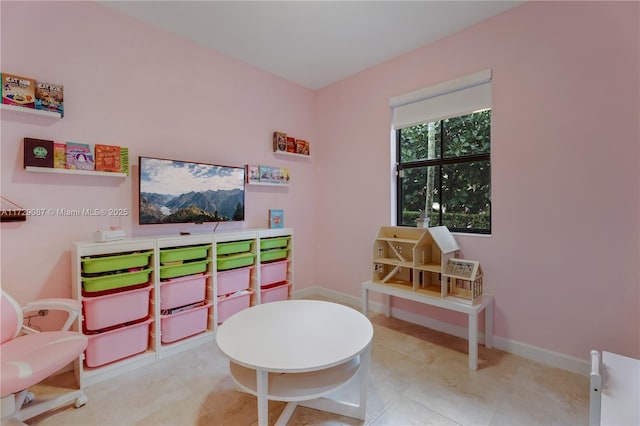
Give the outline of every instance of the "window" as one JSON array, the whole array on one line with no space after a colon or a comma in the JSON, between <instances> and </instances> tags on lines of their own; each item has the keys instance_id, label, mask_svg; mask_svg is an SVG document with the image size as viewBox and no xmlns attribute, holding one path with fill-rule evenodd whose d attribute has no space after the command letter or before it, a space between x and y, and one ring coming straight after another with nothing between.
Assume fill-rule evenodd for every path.
<instances>
[{"instance_id":1,"label":"window","mask_svg":"<svg viewBox=\"0 0 640 426\"><path fill-rule=\"evenodd\" d=\"M392 99L392 107L395 101L393 124L395 129L396 167L396 220L398 225L415 226L419 218L428 218L428 226L445 225L452 231L487 234L491 233L491 200L490 159L491 121L490 70L397 98Z\"/></svg>"}]
</instances>

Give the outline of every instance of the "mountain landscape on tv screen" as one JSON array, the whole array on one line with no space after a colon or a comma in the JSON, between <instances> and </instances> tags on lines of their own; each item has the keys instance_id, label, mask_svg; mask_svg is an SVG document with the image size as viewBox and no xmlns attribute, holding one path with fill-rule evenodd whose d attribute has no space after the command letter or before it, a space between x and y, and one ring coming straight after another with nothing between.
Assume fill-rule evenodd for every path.
<instances>
[{"instance_id":1,"label":"mountain landscape on tv screen","mask_svg":"<svg viewBox=\"0 0 640 426\"><path fill-rule=\"evenodd\" d=\"M244 194L242 189L233 189L231 190L210 190L199 192L193 191L175 196L166 194L142 192L140 196L140 224L166 223L188 223L230 221L244 221Z\"/></svg>"}]
</instances>

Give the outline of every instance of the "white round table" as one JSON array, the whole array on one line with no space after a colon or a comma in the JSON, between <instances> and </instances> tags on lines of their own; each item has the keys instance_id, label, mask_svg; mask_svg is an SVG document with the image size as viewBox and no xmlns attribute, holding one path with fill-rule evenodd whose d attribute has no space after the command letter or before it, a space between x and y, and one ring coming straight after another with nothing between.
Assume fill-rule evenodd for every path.
<instances>
[{"instance_id":1,"label":"white round table","mask_svg":"<svg viewBox=\"0 0 640 426\"><path fill-rule=\"evenodd\" d=\"M258 397L258 422L260 426L268 424L268 414L267 403L269 399L289 402L276 424L286 424L297 404L364 420L366 405L366 394L373 328L368 318L356 310L336 303L312 300L288 300L259 305L240 311L225 321L218 329L216 338L219 348L230 360L231 375L240 388ZM334 400L324 397L347 385L355 376L359 377L359 401L355 403Z\"/></svg>"}]
</instances>

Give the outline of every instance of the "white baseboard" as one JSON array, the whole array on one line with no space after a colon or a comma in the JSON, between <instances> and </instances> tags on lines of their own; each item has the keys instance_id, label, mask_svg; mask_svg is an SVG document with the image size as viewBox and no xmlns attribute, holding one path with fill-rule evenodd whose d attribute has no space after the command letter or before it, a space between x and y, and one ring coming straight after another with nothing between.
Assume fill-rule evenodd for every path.
<instances>
[{"instance_id":1,"label":"white baseboard","mask_svg":"<svg viewBox=\"0 0 640 426\"><path fill-rule=\"evenodd\" d=\"M576 358L571 356L537 347L524 343L493 335L493 346L497 349L535 361L585 376L589 376L590 370L589 360ZM468 332L467 328L423 316L397 308L392 308L392 316L396 318L468 340ZM294 298L301 298L319 296L361 308L362 302L361 298L321 287L309 287L294 291ZM370 312L383 313L383 307L382 303L369 301L368 307ZM478 336L478 341L484 344L484 333L479 331Z\"/></svg>"}]
</instances>

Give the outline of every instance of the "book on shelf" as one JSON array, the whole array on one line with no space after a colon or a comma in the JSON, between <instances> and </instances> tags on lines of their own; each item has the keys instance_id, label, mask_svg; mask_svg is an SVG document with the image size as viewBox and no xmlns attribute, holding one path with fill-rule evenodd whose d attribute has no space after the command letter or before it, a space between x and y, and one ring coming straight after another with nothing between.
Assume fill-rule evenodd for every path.
<instances>
[{"instance_id":1,"label":"book on shelf","mask_svg":"<svg viewBox=\"0 0 640 426\"><path fill-rule=\"evenodd\" d=\"M260 178L260 182L265 183L266 183L270 182L271 174L271 167L263 165L260 165L259 168Z\"/></svg>"},{"instance_id":2,"label":"book on shelf","mask_svg":"<svg viewBox=\"0 0 640 426\"><path fill-rule=\"evenodd\" d=\"M66 147L66 165L68 169L87 170L95 170L94 156L92 152L92 148L89 144L73 142L67 142Z\"/></svg>"},{"instance_id":3,"label":"book on shelf","mask_svg":"<svg viewBox=\"0 0 640 426\"><path fill-rule=\"evenodd\" d=\"M14 74L2 73L2 103L4 104L35 109L35 80L30 78L20 76Z\"/></svg>"},{"instance_id":4,"label":"book on shelf","mask_svg":"<svg viewBox=\"0 0 640 426\"><path fill-rule=\"evenodd\" d=\"M304 155L310 155L309 142L305 140L300 139L296 139L296 153Z\"/></svg>"},{"instance_id":5,"label":"book on shelf","mask_svg":"<svg viewBox=\"0 0 640 426\"><path fill-rule=\"evenodd\" d=\"M280 132L276 131L273 135L273 151L276 152L286 152L287 150L287 134L283 132Z\"/></svg>"},{"instance_id":6,"label":"book on shelf","mask_svg":"<svg viewBox=\"0 0 640 426\"><path fill-rule=\"evenodd\" d=\"M24 166L52 168L54 165L54 141L31 138L24 138Z\"/></svg>"},{"instance_id":7,"label":"book on shelf","mask_svg":"<svg viewBox=\"0 0 640 426\"><path fill-rule=\"evenodd\" d=\"M53 157L53 167L55 168L66 169L66 143L62 142L54 142L53 149L54 150Z\"/></svg>"},{"instance_id":8,"label":"book on shelf","mask_svg":"<svg viewBox=\"0 0 640 426\"><path fill-rule=\"evenodd\" d=\"M95 171L116 172L121 172L121 159L120 148L119 146L96 144L95 147Z\"/></svg>"},{"instance_id":9,"label":"book on shelf","mask_svg":"<svg viewBox=\"0 0 640 426\"><path fill-rule=\"evenodd\" d=\"M35 109L40 110L56 112L60 114L62 118L64 115L63 85L37 81L36 79L35 84Z\"/></svg>"},{"instance_id":10,"label":"book on shelf","mask_svg":"<svg viewBox=\"0 0 640 426\"><path fill-rule=\"evenodd\" d=\"M281 183L280 176L280 168L278 167L271 167L270 182L271 183Z\"/></svg>"},{"instance_id":11,"label":"book on shelf","mask_svg":"<svg viewBox=\"0 0 640 426\"><path fill-rule=\"evenodd\" d=\"M120 165L121 169L120 172L125 174L128 175L129 173L129 161L128 148L124 147L120 147Z\"/></svg>"},{"instance_id":12,"label":"book on shelf","mask_svg":"<svg viewBox=\"0 0 640 426\"><path fill-rule=\"evenodd\" d=\"M286 141L287 145L286 146L286 152L293 153L297 152L296 151L296 141L294 137L288 136L287 135Z\"/></svg>"},{"instance_id":13,"label":"book on shelf","mask_svg":"<svg viewBox=\"0 0 640 426\"><path fill-rule=\"evenodd\" d=\"M247 183L255 183L260 182L260 170L259 166L253 165L246 165L246 179Z\"/></svg>"},{"instance_id":14,"label":"book on shelf","mask_svg":"<svg viewBox=\"0 0 640 426\"><path fill-rule=\"evenodd\" d=\"M282 209L270 209L269 212L269 227L272 229L276 229L283 228L284 226L284 213Z\"/></svg>"},{"instance_id":15,"label":"book on shelf","mask_svg":"<svg viewBox=\"0 0 640 426\"><path fill-rule=\"evenodd\" d=\"M280 183L285 184L289 184L290 177L289 168L281 167L280 170Z\"/></svg>"}]
</instances>

